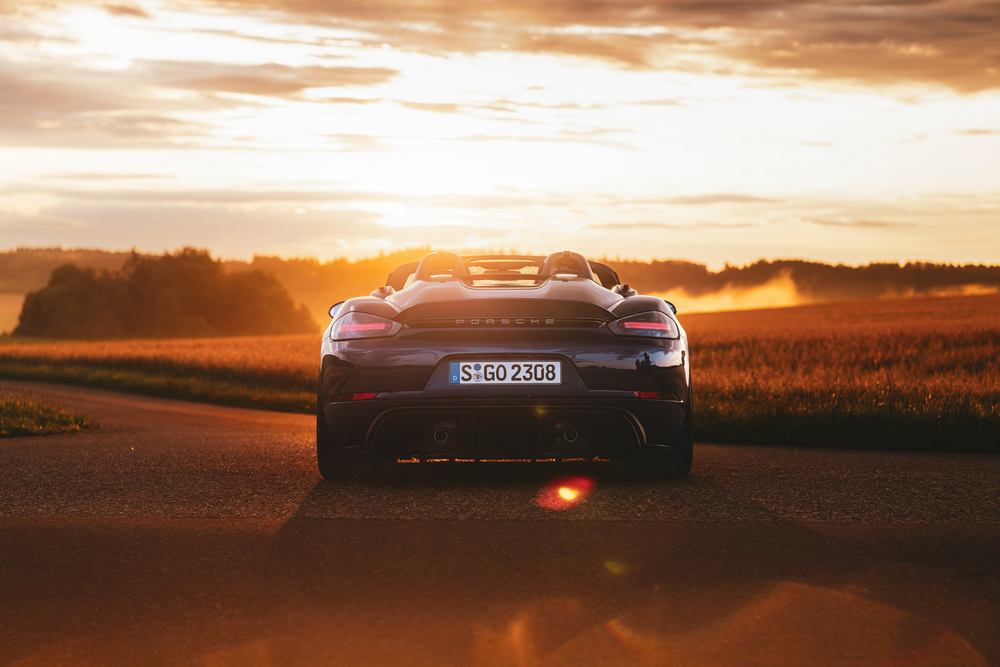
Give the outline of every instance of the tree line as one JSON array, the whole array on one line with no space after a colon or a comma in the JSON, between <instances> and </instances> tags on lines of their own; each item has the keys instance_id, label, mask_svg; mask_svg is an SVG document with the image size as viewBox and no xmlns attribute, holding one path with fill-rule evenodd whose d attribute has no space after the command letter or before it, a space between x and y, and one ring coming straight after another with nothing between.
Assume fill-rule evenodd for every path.
<instances>
[{"instance_id":1,"label":"tree line","mask_svg":"<svg viewBox=\"0 0 1000 667\"><path fill-rule=\"evenodd\" d=\"M104 270L67 264L53 270L45 287L26 295L14 334L63 338L174 337L305 333L317 331L317 325L305 307L295 303L285 288L273 274L258 270L228 272L222 262L214 259L205 251L187 248L176 253L154 256L132 253L124 261L120 270Z\"/></svg>"},{"instance_id":2,"label":"tree line","mask_svg":"<svg viewBox=\"0 0 1000 667\"><path fill-rule=\"evenodd\" d=\"M745 265L712 270L703 264L681 260L638 261L607 259L623 279L641 292L676 296L683 308L682 296L702 296L765 285L777 279L790 279L799 294L815 301L826 301L934 294L969 287L1000 291L1000 266L993 265L883 262L858 266L829 264L802 260L759 261ZM261 271L274 277L294 300L305 304L315 321L325 321L327 306L339 300L367 293L383 284L391 269L425 255L431 248L411 248L354 261L343 258L324 261L313 258L254 257L252 261L211 262L205 252L188 250L178 254L200 256L186 261L212 263L216 292L233 291L223 285L223 275L237 276ZM155 260L152 256L96 250L24 248L0 252L0 292L22 293L40 289L54 269L69 261L81 270L68 282L79 281L93 288L108 275L128 274L139 258ZM158 306L161 322L174 322L169 328L185 332L230 331L230 327L212 323L218 317L187 313L192 304L201 303L197 295L183 296L175 287L176 309L169 282L144 289L143 308L147 314ZM136 316L127 313L112 319L132 322ZM227 312L222 304L214 304L213 313ZM297 329L303 320L297 316L289 319ZM169 313L178 308L182 311L180 320ZM51 331L59 322L48 322L45 328ZM261 278L243 278L250 283ZM121 325L121 329L132 330L132 326Z\"/></svg>"}]
</instances>

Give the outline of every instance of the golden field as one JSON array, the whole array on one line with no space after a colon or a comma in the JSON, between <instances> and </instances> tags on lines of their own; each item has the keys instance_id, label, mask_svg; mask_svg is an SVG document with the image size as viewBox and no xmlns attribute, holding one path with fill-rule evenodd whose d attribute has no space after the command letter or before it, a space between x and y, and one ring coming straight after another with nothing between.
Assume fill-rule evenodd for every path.
<instances>
[{"instance_id":1,"label":"golden field","mask_svg":"<svg viewBox=\"0 0 1000 667\"><path fill-rule=\"evenodd\" d=\"M747 311L680 316L690 336L697 436L701 441L929 449L1000 451L1000 295L854 302ZM278 336L272 337L48 342L9 338L0 343L0 376L76 383L213 402L305 412L313 410L320 344L317 336Z\"/></svg>"}]
</instances>

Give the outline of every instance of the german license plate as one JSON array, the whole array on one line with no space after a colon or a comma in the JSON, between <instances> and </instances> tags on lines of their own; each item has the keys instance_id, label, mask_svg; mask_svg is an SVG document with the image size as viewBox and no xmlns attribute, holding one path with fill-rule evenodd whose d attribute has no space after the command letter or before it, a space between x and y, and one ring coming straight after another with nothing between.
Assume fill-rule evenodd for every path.
<instances>
[{"instance_id":1,"label":"german license plate","mask_svg":"<svg viewBox=\"0 0 1000 667\"><path fill-rule=\"evenodd\" d=\"M449 385L506 385L537 384L561 384L561 362L557 360L495 361L483 360L485 361L471 361L451 362L449 368Z\"/></svg>"}]
</instances>

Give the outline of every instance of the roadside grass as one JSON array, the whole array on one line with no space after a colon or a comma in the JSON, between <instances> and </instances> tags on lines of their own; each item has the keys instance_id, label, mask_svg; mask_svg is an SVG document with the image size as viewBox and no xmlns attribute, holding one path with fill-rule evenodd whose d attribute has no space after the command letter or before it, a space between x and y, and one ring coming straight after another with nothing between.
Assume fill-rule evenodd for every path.
<instances>
[{"instance_id":1,"label":"roadside grass","mask_svg":"<svg viewBox=\"0 0 1000 667\"><path fill-rule=\"evenodd\" d=\"M60 433L76 432L90 424L87 418L68 412L17 393L7 392L0 392L0 437L9 437L31 435L46 435Z\"/></svg>"},{"instance_id":2,"label":"roadside grass","mask_svg":"<svg viewBox=\"0 0 1000 667\"><path fill-rule=\"evenodd\" d=\"M0 359L0 378L73 384L135 393L153 396L214 403L237 407L259 408L290 412L310 412L314 410L316 388L298 392L293 388L230 378L206 375L201 372L160 372L140 363L134 367L108 360L89 360L66 364L38 358L28 358L15 361Z\"/></svg>"},{"instance_id":3,"label":"roadside grass","mask_svg":"<svg viewBox=\"0 0 1000 667\"><path fill-rule=\"evenodd\" d=\"M861 448L1000 452L1000 295L871 301L737 312L681 316L690 338L694 388L696 440L707 442L778 444ZM314 410L315 384L319 365L317 336L278 336L217 339L81 341L0 340L0 377L70 383L230 405L307 413Z\"/></svg>"}]
</instances>

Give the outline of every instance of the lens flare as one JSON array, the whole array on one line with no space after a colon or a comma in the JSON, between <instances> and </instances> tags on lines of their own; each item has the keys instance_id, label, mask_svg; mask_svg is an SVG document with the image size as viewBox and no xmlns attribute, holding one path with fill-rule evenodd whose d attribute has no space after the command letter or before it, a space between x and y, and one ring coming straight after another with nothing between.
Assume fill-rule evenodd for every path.
<instances>
[{"instance_id":1,"label":"lens flare","mask_svg":"<svg viewBox=\"0 0 1000 667\"><path fill-rule=\"evenodd\" d=\"M628 567L624 562L611 559L604 561L604 566L607 572L615 576L624 576L628 571Z\"/></svg>"},{"instance_id":2,"label":"lens flare","mask_svg":"<svg viewBox=\"0 0 1000 667\"><path fill-rule=\"evenodd\" d=\"M535 503L544 509L556 511L566 510L579 505L587 496L594 486L593 481L585 477L574 477L556 480L543 487L536 496Z\"/></svg>"},{"instance_id":3,"label":"lens flare","mask_svg":"<svg viewBox=\"0 0 1000 667\"><path fill-rule=\"evenodd\" d=\"M574 488L566 486L562 486L558 488L557 492L560 498L568 502L575 501L579 496L579 491Z\"/></svg>"}]
</instances>

